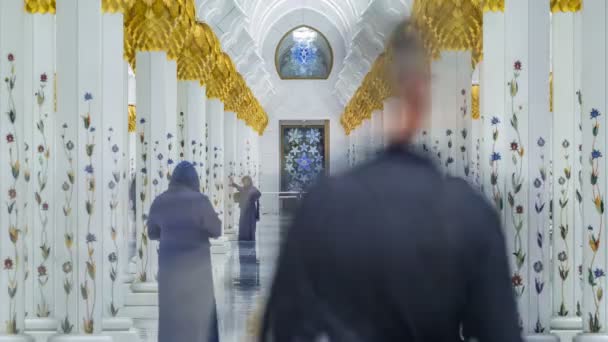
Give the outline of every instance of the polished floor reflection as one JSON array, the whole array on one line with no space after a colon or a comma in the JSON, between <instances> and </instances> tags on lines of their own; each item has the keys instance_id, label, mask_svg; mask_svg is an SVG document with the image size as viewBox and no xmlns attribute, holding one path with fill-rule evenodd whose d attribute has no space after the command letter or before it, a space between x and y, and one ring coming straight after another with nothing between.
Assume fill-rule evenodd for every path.
<instances>
[{"instance_id":1,"label":"polished floor reflection","mask_svg":"<svg viewBox=\"0 0 608 342\"><path fill-rule=\"evenodd\" d=\"M218 306L220 325L220 342L234 342L253 341L257 330L264 298L270 287L276 259L279 249L280 242L286 221L276 216L263 216L258 228L257 237L257 242L232 242L232 248L225 265L224 279L216 282L216 294L218 301Z\"/></svg>"}]
</instances>

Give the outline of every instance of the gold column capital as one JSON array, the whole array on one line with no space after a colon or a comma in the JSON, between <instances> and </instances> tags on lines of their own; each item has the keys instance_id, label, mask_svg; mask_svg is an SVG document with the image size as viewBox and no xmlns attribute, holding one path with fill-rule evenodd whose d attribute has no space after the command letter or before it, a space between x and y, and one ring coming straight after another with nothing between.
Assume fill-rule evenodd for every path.
<instances>
[{"instance_id":1,"label":"gold column capital","mask_svg":"<svg viewBox=\"0 0 608 342\"><path fill-rule=\"evenodd\" d=\"M40 14L55 14L56 8L56 0L24 0L25 12L33 14L37 13Z\"/></svg>"},{"instance_id":2,"label":"gold column capital","mask_svg":"<svg viewBox=\"0 0 608 342\"><path fill-rule=\"evenodd\" d=\"M581 10L582 8L582 0L551 0L550 5L551 11L552 13L561 12L577 12Z\"/></svg>"}]
</instances>

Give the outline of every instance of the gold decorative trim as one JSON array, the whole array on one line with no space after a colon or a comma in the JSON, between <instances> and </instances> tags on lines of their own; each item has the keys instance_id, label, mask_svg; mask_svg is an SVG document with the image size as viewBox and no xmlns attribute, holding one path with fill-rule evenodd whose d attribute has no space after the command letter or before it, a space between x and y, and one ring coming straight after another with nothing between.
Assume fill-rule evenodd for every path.
<instances>
[{"instance_id":1,"label":"gold decorative trim","mask_svg":"<svg viewBox=\"0 0 608 342\"><path fill-rule=\"evenodd\" d=\"M480 88L478 84L474 84L471 88L471 116L473 120L477 120L480 119L480 95L479 97Z\"/></svg>"},{"instance_id":2,"label":"gold decorative trim","mask_svg":"<svg viewBox=\"0 0 608 342\"><path fill-rule=\"evenodd\" d=\"M552 13L561 12L577 12L581 10L582 8L582 0L551 0L550 5L551 11Z\"/></svg>"},{"instance_id":3,"label":"gold decorative trim","mask_svg":"<svg viewBox=\"0 0 608 342\"><path fill-rule=\"evenodd\" d=\"M34 13L41 14L55 14L56 8L56 0L24 0L25 10L27 13L36 14Z\"/></svg>"},{"instance_id":4,"label":"gold decorative trim","mask_svg":"<svg viewBox=\"0 0 608 342\"><path fill-rule=\"evenodd\" d=\"M278 75L281 80L326 80L330 77L333 70L334 59L334 55L332 47L330 42L322 32L311 26L307 25L300 25L293 28L283 35L279 42L275 48L275 69ZM278 50L284 41L291 33L300 28L307 28L312 30L319 34L321 38L325 40L329 48L330 56L329 70L326 77L308 77L304 78L296 77L282 77L279 71L279 59Z\"/></svg>"},{"instance_id":5,"label":"gold decorative trim","mask_svg":"<svg viewBox=\"0 0 608 342\"><path fill-rule=\"evenodd\" d=\"M135 2L135 0L102 0L102 11L105 13L125 13Z\"/></svg>"},{"instance_id":6,"label":"gold decorative trim","mask_svg":"<svg viewBox=\"0 0 608 342\"><path fill-rule=\"evenodd\" d=\"M136 131L136 106L131 104L129 105L128 106L128 133L132 133Z\"/></svg>"},{"instance_id":7,"label":"gold decorative trim","mask_svg":"<svg viewBox=\"0 0 608 342\"><path fill-rule=\"evenodd\" d=\"M483 2L483 12L504 12L505 6L505 0L478 0Z\"/></svg>"}]
</instances>

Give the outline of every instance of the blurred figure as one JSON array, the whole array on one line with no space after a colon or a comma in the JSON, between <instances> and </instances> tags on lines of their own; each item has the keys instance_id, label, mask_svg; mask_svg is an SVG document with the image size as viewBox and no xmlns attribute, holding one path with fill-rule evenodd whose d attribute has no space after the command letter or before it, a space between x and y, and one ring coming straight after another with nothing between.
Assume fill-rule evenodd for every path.
<instances>
[{"instance_id":1,"label":"blurred figure","mask_svg":"<svg viewBox=\"0 0 608 342\"><path fill-rule=\"evenodd\" d=\"M159 342L197 342L218 341L218 330L213 283L209 239L221 236L221 223L208 198L199 192L199 180L196 170L190 162L182 161L174 170L168 190L156 198L152 204L147 222L149 238L153 240L160 240L158 284L159 288Z\"/></svg>"},{"instance_id":2,"label":"blurred figure","mask_svg":"<svg viewBox=\"0 0 608 342\"><path fill-rule=\"evenodd\" d=\"M460 341L460 324L466 328L466 336L482 341L511 342L522 341L507 259L507 254L499 220L493 207L463 180L445 179L430 161L420 156L408 145L421 126L430 102L430 75L427 56L417 32L405 21L399 25L389 41L390 62L386 71L399 104L398 114L390 118L389 147L375 160L343 175L325 180L312 189L303 201L283 246L263 322L261 342L290 342L326 341L335 342L428 341Z\"/></svg>"},{"instance_id":3,"label":"blurred figure","mask_svg":"<svg viewBox=\"0 0 608 342\"><path fill-rule=\"evenodd\" d=\"M240 207L239 228L239 241L255 241L256 237L256 230L257 220L258 222L260 217L259 210L259 200L261 196L260 192L253 184L251 177L245 175L242 179L242 186L237 184L231 179L231 186L238 190L238 195L236 195Z\"/></svg>"}]
</instances>

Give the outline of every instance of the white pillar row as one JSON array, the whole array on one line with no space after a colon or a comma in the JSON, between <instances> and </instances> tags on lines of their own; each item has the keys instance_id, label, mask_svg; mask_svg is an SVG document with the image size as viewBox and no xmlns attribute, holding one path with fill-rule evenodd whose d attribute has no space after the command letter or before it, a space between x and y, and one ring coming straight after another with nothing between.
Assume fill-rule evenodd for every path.
<instances>
[{"instance_id":1,"label":"white pillar row","mask_svg":"<svg viewBox=\"0 0 608 342\"><path fill-rule=\"evenodd\" d=\"M550 328L559 331L578 331L582 330L581 307L581 285L579 269L582 262L582 251L581 244L584 231L580 221L575 219L579 211L579 201L576 193L579 188L579 151L580 137L579 128L581 124L580 108L577 92L580 86L580 69L575 66L581 61L575 57L578 42L581 38L576 35L581 30L575 30L576 22L580 22L580 13L558 12L552 15L552 52L554 94L553 101L553 135L552 148L554 214L553 255L553 316Z\"/></svg>"},{"instance_id":2,"label":"white pillar row","mask_svg":"<svg viewBox=\"0 0 608 342\"><path fill-rule=\"evenodd\" d=\"M206 140L205 135L206 113L206 98L205 87L200 85L199 81L178 81L178 106L177 137L176 144L179 148L179 152L178 159L190 161L195 167L198 174L201 187L200 191L205 193L206 175L205 168L207 163L206 158Z\"/></svg>"},{"instance_id":3,"label":"white pillar row","mask_svg":"<svg viewBox=\"0 0 608 342\"><path fill-rule=\"evenodd\" d=\"M583 274L585 281L583 290L582 313L584 335L577 337L575 341L608 341L608 314L606 310L606 300L603 292L606 290L606 278L605 274L607 263L606 256L606 216L605 207L607 163L605 158L606 152L606 117L608 106L606 94L608 90L607 79L607 70L608 56L606 50L608 42L608 28L607 24L608 6L604 0L584 0L582 12L582 53L581 57L582 73L582 126L583 158L582 169L583 189L582 193L584 238L583 259Z\"/></svg>"},{"instance_id":4,"label":"white pillar row","mask_svg":"<svg viewBox=\"0 0 608 342\"><path fill-rule=\"evenodd\" d=\"M481 161L482 187L497 209L502 223L505 218L505 181L506 177L504 164L510 161L504 161L507 146L506 131L509 119L505 119L505 94L504 87L506 83L505 76L505 48L504 44L505 34L505 20L503 12L485 12L483 19L483 47L484 61L481 69L480 108L482 119L484 140L480 149Z\"/></svg>"},{"instance_id":5,"label":"white pillar row","mask_svg":"<svg viewBox=\"0 0 608 342\"><path fill-rule=\"evenodd\" d=\"M372 157L378 154L383 148L383 125L382 121L383 117L383 113L382 110L376 110L372 112L371 123L371 147Z\"/></svg>"},{"instance_id":6,"label":"white pillar row","mask_svg":"<svg viewBox=\"0 0 608 342\"><path fill-rule=\"evenodd\" d=\"M24 105L27 110L23 113L26 117L26 127L24 138L31 144L26 156L29 161L25 164L32 174L41 176L31 177L27 184L28 206L29 210L26 219L26 228L23 232L23 258L25 270L24 276L26 297L26 310L25 331L29 334L42 334L47 336L56 332L58 320L55 316L55 301L54 284L61 271L54 263L55 257L55 225L52 205L56 203L55 197L54 156L56 150L54 142L55 130L54 98L55 48L55 16L50 14L27 14L25 18L24 42L25 42L23 60L25 67L22 79L25 85Z\"/></svg>"},{"instance_id":7,"label":"white pillar row","mask_svg":"<svg viewBox=\"0 0 608 342\"><path fill-rule=\"evenodd\" d=\"M505 171L507 200L505 207L506 215L505 234L512 273L512 283L519 309L520 321L524 335L544 335L548 341L558 338L549 335L551 314L549 277L550 271L549 211L550 189L548 174L549 170L551 127L551 116L549 112L549 87L550 53L549 49L550 25L549 1L513 0L505 3L505 78L507 82L503 86L505 97L505 124L508 150Z\"/></svg>"},{"instance_id":8,"label":"white pillar row","mask_svg":"<svg viewBox=\"0 0 608 342\"><path fill-rule=\"evenodd\" d=\"M57 315L63 318L60 331L64 334L52 336L49 341L63 341L75 339L70 333L88 335L87 341L112 341L111 337L102 335L105 298L108 294L104 286L106 269L104 265L106 260L104 234L108 227L103 224L108 189L103 182L107 177L107 172L114 166L104 160L105 132L103 107L114 101L107 97L105 104L102 83L102 17L100 1L83 2L75 0L59 0L57 4L57 73L62 76L57 79L58 96L59 150L56 173L63 176L57 177L62 184L58 197L63 199L59 215L65 227L63 246L58 247L58 264L67 276L56 283L59 295L68 306L58 306ZM120 77L113 85L121 89L123 81ZM120 56L122 49L114 52ZM123 99L119 98L120 106ZM115 138L122 140L122 136Z\"/></svg>"},{"instance_id":9,"label":"white pillar row","mask_svg":"<svg viewBox=\"0 0 608 342\"><path fill-rule=\"evenodd\" d=\"M237 231L235 225L235 207L233 197L235 189L229 186L231 178L236 182L241 182L236 179L237 172L236 155L236 143L237 121L236 113L227 111L224 114L224 178L223 182L224 186L224 232L228 240L237 240Z\"/></svg>"},{"instance_id":10,"label":"white pillar row","mask_svg":"<svg viewBox=\"0 0 608 342\"><path fill-rule=\"evenodd\" d=\"M211 240L212 247L211 248L212 253L223 253L227 251L226 239L224 235L225 228L224 207L224 174L225 170L224 159L224 105L218 98L209 98L207 101L207 118L209 135L208 154L208 164L210 169L209 180L209 197L212 204L222 223L222 234L220 238Z\"/></svg>"},{"instance_id":11,"label":"white pillar row","mask_svg":"<svg viewBox=\"0 0 608 342\"><path fill-rule=\"evenodd\" d=\"M0 118L0 129L2 133L2 139L0 158L0 188L4 204L0 218L0 226L2 230L2 239L0 239L0 255L2 262L2 270L0 274L0 302L2 306L0 313L0 339L11 341L30 341L21 334L24 330L26 288L24 279L26 267L24 260L24 248L27 212L24 206L28 199L27 189L28 163L26 159L29 152L26 146L32 143L25 140L26 112L32 110L24 107L24 51L23 36L18 34L23 26L25 14L22 3L17 1L5 1L0 3L0 74L5 83L0 89L0 109L3 114Z\"/></svg>"}]
</instances>

